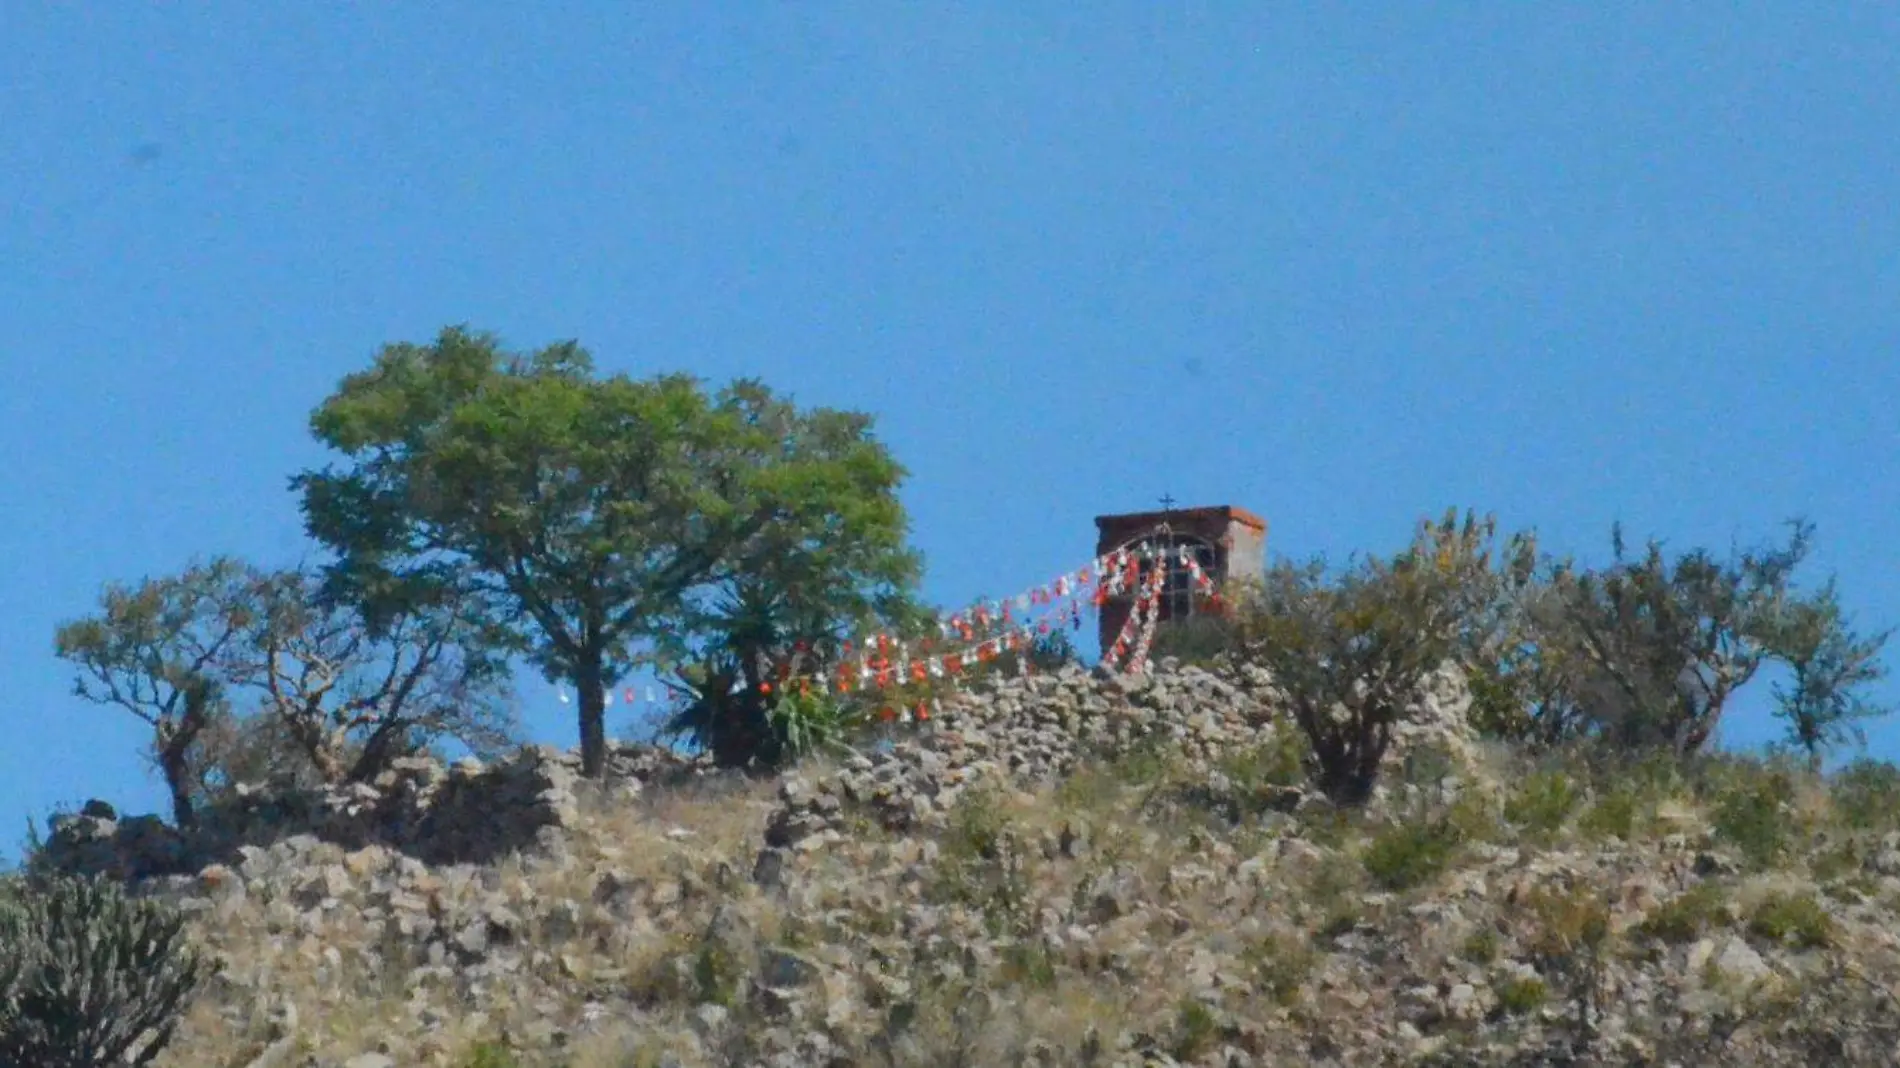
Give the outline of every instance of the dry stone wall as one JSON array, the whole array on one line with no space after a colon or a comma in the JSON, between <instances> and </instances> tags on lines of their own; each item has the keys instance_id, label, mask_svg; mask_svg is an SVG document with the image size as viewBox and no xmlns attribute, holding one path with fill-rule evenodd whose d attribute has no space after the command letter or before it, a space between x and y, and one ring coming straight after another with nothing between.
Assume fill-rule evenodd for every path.
<instances>
[{"instance_id":1,"label":"dry stone wall","mask_svg":"<svg viewBox=\"0 0 1900 1068\"><path fill-rule=\"evenodd\" d=\"M1166 660L1155 673L1125 674L1071 667L1057 673L996 680L947 699L928 730L885 749L851 755L837 772L812 781L796 774L782 783L779 807L765 833L766 850L818 848L847 834L852 814L866 810L887 829L902 830L939 825L965 792L980 785L1029 786L1071 772L1080 762L1110 758L1153 744L1177 753L1199 772L1211 793L1218 795L1226 784L1217 766L1223 757L1260 744L1271 731L1291 728L1274 715L1280 701L1269 673L1254 666L1231 678ZM1443 763L1455 786L1457 771L1471 767L1475 741L1465 716L1472 702L1462 674L1453 664L1433 673L1394 734L1391 761L1430 753ZM1295 788L1279 803L1297 806L1300 792ZM761 857L761 871L775 867L778 861Z\"/></svg>"},{"instance_id":2,"label":"dry stone wall","mask_svg":"<svg viewBox=\"0 0 1900 1068\"><path fill-rule=\"evenodd\" d=\"M983 784L1029 786L1069 772L1080 762L1116 756L1144 744L1168 747L1202 771L1209 790L1218 795L1225 783L1216 766L1222 756L1258 743L1275 725L1276 695L1271 677L1256 666L1229 678L1168 660L1149 673L1127 674L1071 666L1057 673L993 679L945 698L933 720L887 746L851 755L834 771L814 779L794 771L782 781L779 807L764 830L765 851L819 848L847 833L852 818L865 813L889 830L938 826L964 793ZM230 864L241 852L300 835L349 850L376 844L428 864L484 863L521 850L557 851L564 830L578 819L578 754L533 745L498 763L404 759L375 781L286 796L246 785L191 832L180 832L153 815L120 818L106 802L90 801L79 813L54 817L43 861L62 870L132 880L196 873L209 864ZM1395 736L1393 759L1425 749L1444 755L1453 769L1468 760L1472 739L1464 717L1470 701L1461 673L1449 665L1432 677ZM610 788L635 795L650 786L717 774L709 762L652 746L624 745L610 757ZM778 863L768 855L759 861L763 872ZM1298 804L1297 789L1283 803Z\"/></svg>"}]
</instances>

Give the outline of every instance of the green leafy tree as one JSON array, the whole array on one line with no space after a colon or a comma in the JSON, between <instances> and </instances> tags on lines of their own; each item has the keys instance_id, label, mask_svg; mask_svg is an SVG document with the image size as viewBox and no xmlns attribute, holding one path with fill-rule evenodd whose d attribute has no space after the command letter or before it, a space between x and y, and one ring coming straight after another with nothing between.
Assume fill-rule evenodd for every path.
<instances>
[{"instance_id":1,"label":"green leafy tree","mask_svg":"<svg viewBox=\"0 0 1900 1068\"><path fill-rule=\"evenodd\" d=\"M74 693L95 703L117 705L153 728L152 757L170 793L174 822L183 829L196 823L193 756L201 736L227 709L226 671L252 618L243 594L248 570L235 559L220 557L190 567L175 577L149 578L133 586L112 583L105 589L99 614L62 624L54 635L57 655L77 666Z\"/></svg>"},{"instance_id":2,"label":"green leafy tree","mask_svg":"<svg viewBox=\"0 0 1900 1068\"><path fill-rule=\"evenodd\" d=\"M740 512L771 511L779 518L731 547L706 581L689 592L656 642L676 690L686 696L666 726L710 751L723 763L777 765L806 747L803 737L831 738L857 720L857 702L773 689L774 685L842 662L848 643L880 634L907 641L924 633L931 616L914 596L922 561L906 544L907 520L895 494L904 473L871 438L871 420L863 414L822 410L803 413L756 382L739 382L721 393L717 409L730 418L723 464L746 475L725 488Z\"/></svg>"},{"instance_id":3,"label":"green leafy tree","mask_svg":"<svg viewBox=\"0 0 1900 1068\"><path fill-rule=\"evenodd\" d=\"M1795 600L1781 608L1766 627L1768 647L1790 670L1789 682L1775 684L1776 715L1785 722L1789 742L1804 751L1817 771L1827 750L1844 742L1865 743L1860 723L1887 714L1892 710L1867 698L1863 689L1887 676L1879 656L1892 631L1862 637L1853 630L1840 605L1836 583L1831 579L1814 596Z\"/></svg>"},{"instance_id":4,"label":"green leafy tree","mask_svg":"<svg viewBox=\"0 0 1900 1068\"><path fill-rule=\"evenodd\" d=\"M1787 545L1749 550L1722 562L1701 548L1669 560L1654 539L1641 558L1628 555L1620 526L1613 530L1614 565L1600 572L1580 570L1566 562L1555 569L1553 581L1563 609L1544 641L1573 665L1573 684L1594 733L1622 748L1667 746L1684 755L1699 752L1711 738L1733 693L1748 682L1771 654L1780 604L1786 603L1793 574L1806 556L1812 539L1812 525L1795 520Z\"/></svg>"},{"instance_id":5,"label":"green leafy tree","mask_svg":"<svg viewBox=\"0 0 1900 1068\"><path fill-rule=\"evenodd\" d=\"M453 585L485 600L514 651L524 654L547 678L576 688L583 764L590 776L606 770L605 706L608 690L641 666L670 667L667 657L709 647L705 629L721 612L717 591L763 559L771 546L820 539L830 553L901 538L903 514L893 497L903 471L871 437L866 417L824 410L795 414L757 383L741 381L711 396L689 375L596 378L591 358L574 343L557 344L528 355L506 355L492 337L454 327L429 344L386 346L369 370L349 376L312 416L313 433L348 461L293 478L311 535L337 553L330 581L365 591ZM752 650L762 639L732 636L726 643L741 681L755 668Z\"/></svg>"}]
</instances>

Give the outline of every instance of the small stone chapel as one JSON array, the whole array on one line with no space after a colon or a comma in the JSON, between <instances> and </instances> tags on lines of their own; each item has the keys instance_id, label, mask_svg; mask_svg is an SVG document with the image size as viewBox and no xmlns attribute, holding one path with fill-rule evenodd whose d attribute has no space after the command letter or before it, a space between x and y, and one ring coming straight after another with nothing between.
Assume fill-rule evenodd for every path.
<instances>
[{"instance_id":1,"label":"small stone chapel","mask_svg":"<svg viewBox=\"0 0 1900 1068\"><path fill-rule=\"evenodd\" d=\"M1160 624L1216 610L1196 595L1189 569L1179 561L1179 550L1185 547L1218 589L1231 579L1259 579L1265 572L1266 520L1246 510L1229 505L1223 505L1097 516L1097 557L1125 548L1134 549L1145 545L1161 551L1167 568L1158 607ZM1112 644L1126 622L1136 600L1133 590L1108 597L1100 612L1099 633L1103 649ZM1149 575L1153 562L1141 561L1141 575Z\"/></svg>"}]
</instances>

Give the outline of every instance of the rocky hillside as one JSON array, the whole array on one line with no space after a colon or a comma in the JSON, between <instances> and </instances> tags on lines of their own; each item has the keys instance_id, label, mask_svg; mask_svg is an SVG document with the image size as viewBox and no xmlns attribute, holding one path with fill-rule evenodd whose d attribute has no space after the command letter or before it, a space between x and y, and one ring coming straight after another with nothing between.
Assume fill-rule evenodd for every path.
<instances>
[{"instance_id":1,"label":"rocky hillside","mask_svg":"<svg viewBox=\"0 0 1900 1068\"><path fill-rule=\"evenodd\" d=\"M298 802L260 797L196 841L97 807L63 820L46 856L66 866L112 872L184 905L221 968L164 1063L176 1066L833 1065L1892 1064L1899 1037L1900 786L1873 772L1830 783L1757 763L1538 766L1474 740L1462 718L1468 699L1455 671L1436 675L1395 744L1385 789L1365 812L1340 813L1301 792L1300 746L1277 725L1270 678L1227 679L1168 663L1152 677L1070 672L995 682L873 750L810 763L779 780L737 778L651 749L623 748L606 787L582 783L568 754L533 749L498 767L410 762L375 787Z\"/></svg>"}]
</instances>

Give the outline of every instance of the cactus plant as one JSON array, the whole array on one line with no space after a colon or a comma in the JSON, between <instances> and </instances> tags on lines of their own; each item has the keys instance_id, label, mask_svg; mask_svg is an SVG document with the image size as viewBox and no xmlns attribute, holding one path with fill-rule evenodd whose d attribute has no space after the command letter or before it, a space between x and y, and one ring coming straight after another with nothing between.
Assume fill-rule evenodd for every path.
<instances>
[{"instance_id":1,"label":"cactus plant","mask_svg":"<svg viewBox=\"0 0 1900 1068\"><path fill-rule=\"evenodd\" d=\"M36 955L22 937L25 927L25 913L20 901L20 879L11 875L0 882L0 1021L4 1021L33 962Z\"/></svg>"},{"instance_id":2,"label":"cactus plant","mask_svg":"<svg viewBox=\"0 0 1900 1068\"><path fill-rule=\"evenodd\" d=\"M32 882L0 897L0 1068L94 1068L150 1064L172 1038L180 1018L208 971L205 961L189 944L181 914L157 902L130 898L120 886L100 880L60 877Z\"/></svg>"}]
</instances>

